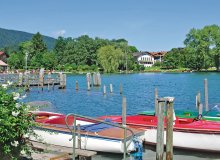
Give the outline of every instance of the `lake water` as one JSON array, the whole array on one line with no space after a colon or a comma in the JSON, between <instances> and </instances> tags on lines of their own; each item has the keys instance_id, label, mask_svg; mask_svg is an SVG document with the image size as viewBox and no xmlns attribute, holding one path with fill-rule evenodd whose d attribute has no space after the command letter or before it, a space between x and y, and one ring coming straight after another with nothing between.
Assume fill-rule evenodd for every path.
<instances>
[{"instance_id":1,"label":"lake water","mask_svg":"<svg viewBox=\"0 0 220 160\"><path fill-rule=\"evenodd\" d=\"M127 100L127 114L134 114L146 110L154 110L154 90L157 86L159 94L159 97L170 96L175 97L174 106L175 109L188 109L195 110L195 97L198 91L200 91L202 103L204 102L204 79L208 78L209 100L209 104L218 103L220 102L220 73L141 73L137 74L108 74L102 75L102 87L96 88L92 88L91 91L87 91L86 76L84 75L67 75L67 88L64 90L58 90L57 87L53 90L48 91L46 86L43 92L36 88L32 88L24 102L33 101L49 101L54 105L43 109L63 113L74 113L93 117L114 114L121 114L122 97L119 93L120 83L123 83L123 96L125 96ZM185 159L218 159L220 156L211 154L195 153L190 152L188 157L188 153L186 152L176 152L177 156L176 159L181 159L181 156ZM107 155L100 155L95 158L104 160L111 159L121 159L121 157L117 155ZM144 159L155 159L155 154L154 150L146 149L145 155L146 155ZM113 93L109 94L109 83L113 84ZM107 94L103 96L103 85L107 85ZM79 81L79 91L75 91L75 82Z\"/></svg>"}]
</instances>

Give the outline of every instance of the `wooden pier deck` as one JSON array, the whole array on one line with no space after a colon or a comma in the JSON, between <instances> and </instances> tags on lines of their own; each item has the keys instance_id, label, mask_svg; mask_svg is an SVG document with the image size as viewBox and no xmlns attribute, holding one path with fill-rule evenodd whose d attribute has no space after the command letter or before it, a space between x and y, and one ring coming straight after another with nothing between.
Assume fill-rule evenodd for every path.
<instances>
[{"instance_id":1,"label":"wooden pier deck","mask_svg":"<svg viewBox=\"0 0 220 160\"><path fill-rule=\"evenodd\" d=\"M72 148L68 147L58 146L49 144L41 143L33 141L30 141L33 147L33 149L41 151L44 151L39 154L40 153L33 153L32 158L35 160L59 160L64 159L66 160L71 159L72 154L73 150ZM97 152L86 150L81 149L77 149L75 150L77 157L79 156L84 157L83 159L87 160L91 160L93 156L97 154Z\"/></svg>"},{"instance_id":2,"label":"wooden pier deck","mask_svg":"<svg viewBox=\"0 0 220 160\"><path fill-rule=\"evenodd\" d=\"M19 73L21 74L0 74L0 84L8 84L6 83L11 82L18 87L31 86L40 86L40 87L45 86L52 85L50 86L59 85L66 85L66 78L62 78L64 77L57 74L49 75L49 74L42 77L39 76L39 74L23 74Z\"/></svg>"}]
</instances>

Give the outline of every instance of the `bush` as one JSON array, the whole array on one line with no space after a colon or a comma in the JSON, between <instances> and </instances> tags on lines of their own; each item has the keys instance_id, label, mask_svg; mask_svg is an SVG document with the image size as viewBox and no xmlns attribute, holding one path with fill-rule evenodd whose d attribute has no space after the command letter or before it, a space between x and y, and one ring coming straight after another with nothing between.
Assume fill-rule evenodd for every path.
<instances>
[{"instance_id":1,"label":"bush","mask_svg":"<svg viewBox=\"0 0 220 160\"><path fill-rule=\"evenodd\" d=\"M32 129L33 125L34 127L33 117L28 114L28 108L26 105L18 103L16 100L20 94L16 93L8 93L5 89L0 86L0 136L0 154L1 160L4 160L17 159L21 153L21 152L26 153L30 153L29 150L28 144L26 142L26 137L29 135L33 135L34 133Z\"/></svg>"}]
</instances>

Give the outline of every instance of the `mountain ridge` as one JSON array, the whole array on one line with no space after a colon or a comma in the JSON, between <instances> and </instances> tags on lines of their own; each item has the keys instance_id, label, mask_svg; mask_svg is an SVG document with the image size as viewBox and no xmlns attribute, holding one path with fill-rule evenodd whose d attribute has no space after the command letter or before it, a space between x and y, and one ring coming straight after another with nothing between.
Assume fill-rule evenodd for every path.
<instances>
[{"instance_id":1,"label":"mountain ridge","mask_svg":"<svg viewBox=\"0 0 220 160\"><path fill-rule=\"evenodd\" d=\"M13 46L17 46L22 42L26 41L31 40L31 39L34 34L32 33L27 33L29 32L15 30L9 29L0 28L0 48L8 47ZM43 35L43 39L47 46L49 50L53 49L55 44L56 39L55 38Z\"/></svg>"}]
</instances>

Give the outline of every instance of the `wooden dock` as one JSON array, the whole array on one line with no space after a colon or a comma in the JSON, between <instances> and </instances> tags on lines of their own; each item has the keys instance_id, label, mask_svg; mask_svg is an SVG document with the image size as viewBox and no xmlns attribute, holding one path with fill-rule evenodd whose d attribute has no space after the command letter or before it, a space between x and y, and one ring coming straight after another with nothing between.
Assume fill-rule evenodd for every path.
<instances>
[{"instance_id":1,"label":"wooden dock","mask_svg":"<svg viewBox=\"0 0 220 160\"><path fill-rule=\"evenodd\" d=\"M7 84L8 82L12 82L14 86L21 87L27 87L36 86L41 87L50 85L51 86L59 85L63 87L61 88L65 88L66 84L66 75L62 74L52 74L54 75L49 74L45 75L33 74L24 74L21 73L17 74L0 74L0 84Z\"/></svg>"},{"instance_id":2,"label":"wooden dock","mask_svg":"<svg viewBox=\"0 0 220 160\"><path fill-rule=\"evenodd\" d=\"M31 143L33 147L33 149L40 151L43 153L39 154L34 153L32 158L38 160L42 159L43 160L67 160L71 159L72 155L73 149L69 147L58 146L49 144L41 143L33 141L31 141ZM76 154L78 158L78 159L91 160L93 156L97 154L97 152L87 150L79 149L75 149Z\"/></svg>"}]
</instances>

